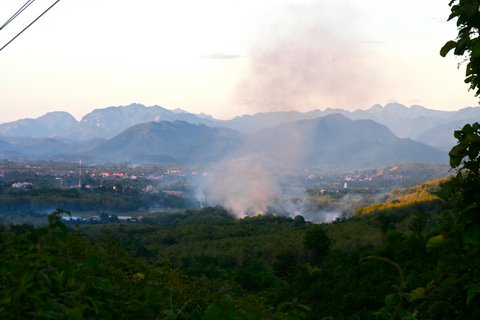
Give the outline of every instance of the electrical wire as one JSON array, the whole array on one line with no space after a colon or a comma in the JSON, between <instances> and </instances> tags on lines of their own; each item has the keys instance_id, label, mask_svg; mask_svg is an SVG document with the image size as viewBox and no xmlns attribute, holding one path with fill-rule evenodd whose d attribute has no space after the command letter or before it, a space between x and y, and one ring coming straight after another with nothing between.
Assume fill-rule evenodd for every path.
<instances>
[{"instance_id":1,"label":"electrical wire","mask_svg":"<svg viewBox=\"0 0 480 320\"><path fill-rule=\"evenodd\" d=\"M36 0L28 0L20 9L15 12L15 14L6 21L0 28L1 31L4 28L26 9Z\"/></svg>"},{"instance_id":2,"label":"electrical wire","mask_svg":"<svg viewBox=\"0 0 480 320\"><path fill-rule=\"evenodd\" d=\"M2 47L0 48L0 52L12 42L26 30L38 20L46 13L57 4L60 0L57 0L41 14L36 18L28 25L21 31L16 35Z\"/></svg>"}]
</instances>

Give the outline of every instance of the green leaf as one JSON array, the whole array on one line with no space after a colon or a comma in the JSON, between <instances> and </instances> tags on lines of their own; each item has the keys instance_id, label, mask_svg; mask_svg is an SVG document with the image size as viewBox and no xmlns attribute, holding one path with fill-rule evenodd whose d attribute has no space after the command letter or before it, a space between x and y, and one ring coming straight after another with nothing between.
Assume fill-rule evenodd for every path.
<instances>
[{"instance_id":1,"label":"green leaf","mask_svg":"<svg viewBox=\"0 0 480 320\"><path fill-rule=\"evenodd\" d=\"M436 250L437 249L442 247L448 244L448 242L449 242L447 238L444 234L441 234L430 238L427 243L426 245L426 249L427 253L430 253Z\"/></svg>"},{"instance_id":2,"label":"green leaf","mask_svg":"<svg viewBox=\"0 0 480 320\"><path fill-rule=\"evenodd\" d=\"M208 307L203 316L202 319L209 320L211 320L234 319L235 315L235 310L233 306L228 306L217 304L213 304Z\"/></svg>"},{"instance_id":3,"label":"green leaf","mask_svg":"<svg viewBox=\"0 0 480 320\"><path fill-rule=\"evenodd\" d=\"M466 304L469 305L474 298L479 292L480 294L480 284L473 284L469 286L467 292Z\"/></svg>"},{"instance_id":4,"label":"green leaf","mask_svg":"<svg viewBox=\"0 0 480 320\"><path fill-rule=\"evenodd\" d=\"M68 308L64 310L69 320L70 319L75 320L79 320L84 319L83 315L81 310L77 308Z\"/></svg>"},{"instance_id":5,"label":"green leaf","mask_svg":"<svg viewBox=\"0 0 480 320\"><path fill-rule=\"evenodd\" d=\"M452 40L451 40L444 44L440 51L440 55L443 57L445 57L448 53L450 51L457 46L457 42Z\"/></svg>"},{"instance_id":6,"label":"green leaf","mask_svg":"<svg viewBox=\"0 0 480 320\"><path fill-rule=\"evenodd\" d=\"M454 146L449 153L450 156L464 156L467 148L462 144L460 144L455 146Z\"/></svg>"},{"instance_id":7,"label":"green leaf","mask_svg":"<svg viewBox=\"0 0 480 320\"><path fill-rule=\"evenodd\" d=\"M12 297L9 295L6 296L1 299L0 300L0 305L7 305L11 303Z\"/></svg>"},{"instance_id":8,"label":"green leaf","mask_svg":"<svg viewBox=\"0 0 480 320\"><path fill-rule=\"evenodd\" d=\"M473 143L480 143L480 137L479 137L477 132L474 132L470 133L465 137L465 141L470 144Z\"/></svg>"},{"instance_id":9,"label":"green leaf","mask_svg":"<svg viewBox=\"0 0 480 320\"><path fill-rule=\"evenodd\" d=\"M473 74L473 71L472 64L470 61L466 66L466 71L465 76L469 76ZM479 52L480 54L480 51Z\"/></svg>"},{"instance_id":10,"label":"green leaf","mask_svg":"<svg viewBox=\"0 0 480 320\"><path fill-rule=\"evenodd\" d=\"M461 130L455 130L454 132L454 136L456 139L460 139L462 137L463 133Z\"/></svg>"},{"instance_id":11,"label":"green leaf","mask_svg":"<svg viewBox=\"0 0 480 320\"><path fill-rule=\"evenodd\" d=\"M469 245L476 246L480 246L480 225L475 225L468 227L468 228L463 235L463 239L464 243Z\"/></svg>"},{"instance_id":12,"label":"green leaf","mask_svg":"<svg viewBox=\"0 0 480 320\"><path fill-rule=\"evenodd\" d=\"M386 296L385 297L385 301L384 299L385 305L387 310L392 310L395 305L397 301L397 294L390 294Z\"/></svg>"},{"instance_id":13,"label":"green leaf","mask_svg":"<svg viewBox=\"0 0 480 320\"><path fill-rule=\"evenodd\" d=\"M450 161L450 165L453 169L454 168L458 167L462 162L462 160L466 155L467 148L466 143L462 142L452 148L449 153Z\"/></svg>"},{"instance_id":14,"label":"green leaf","mask_svg":"<svg viewBox=\"0 0 480 320\"><path fill-rule=\"evenodd\" d=\"M399 319L406 320L411 320L415 319L412 314L405 309L404 308L400 308L402 309L399 309L398 314Z\"/></svg>"},{"instance_id":15,"label":"green leaf","mask_svg":"<svg viewBox=\"0 0 480 320\"><path fill-rule=\"evenodd\" d=\"M453 5L452 7L452 5L454 1L453 1L449 4L451 7L451 13L447 20L448 21L449 21L454 18L458 16L459 15L458 11L459 7L459 5Z\"/></svg>"},{"instance_id":16,"label":"green leaf","mask_svg":"<svg viewBox=\"0 0 480 320\"><path fill-rule=\"evenodd\" d=\"M465 124L461 131L467 134L469 133L473 133L474 130L471 124Z\"/></svg>"},{"instance_id":17,"label":"green leaf","mask_svg":"<svg viewBox=\"0 0 480 320\"><path fill-rule=\"evenodd\" d=\"M426 289L422 287L420 287L411 291L409 295L409 300L412 301L416 300L425 299L426 297Z\"/></svg>"},{"instance_id":18,"label":"green leaf","mask_svg":"<svg viewBox=\"0 0 480 320\"><path fill-rule=\"evenodd\" d=\"M480 57L480 41L476 40L475 39L475 43L472 47L471 52L471 57L474 58ZM468 68L468 65L467 66Z\"/></svg>"}]
</instances>

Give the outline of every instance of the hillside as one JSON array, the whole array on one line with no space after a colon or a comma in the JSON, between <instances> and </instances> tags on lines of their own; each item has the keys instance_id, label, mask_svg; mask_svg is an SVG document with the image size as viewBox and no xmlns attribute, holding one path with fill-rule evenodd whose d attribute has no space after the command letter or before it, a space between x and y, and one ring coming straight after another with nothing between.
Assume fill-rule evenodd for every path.
<instances>
[{"instance_id":1,"label":"hillside","mask_svg":"<svg viewBox=\"0 0 480 320\"><path fill-rule=\"evenodd\" d=\"M0 154L5 158L15 160L51 160L78 161L80 158L88 162L121 162L204 165L233 157L263 157L269 167L317 167L321 168L336 167L341 170L368 168L403 163L446 163L446 153L409 139L399 139L385 126L370 120L351 120L340 114L331 114L327 116L281 124L271 128L248 134L226 128L210 126L183 121L152 121L135 125L125 130L111 139L96 138L88 140L60 138L40 138L15 136L2 138L3 144L0 149ZM126 119L130 117L134 118L136 108L143 111L136 115L141 118L144 110L167 112L162 108L149 108L142 106L129 106L124 109L123 119L117 123L117 129L126 124ZM110 127L101 125L102 121L108 123L106 113L118 113L118 108L110 108L108 112L104 110L98 113L106 117L98 123L98 130L113 133ZM192 115L177 110L175 114L190 118ZM214 121L207 116L203 116L203 121L209 122ZM78 132L73 135L80 138L82 133Z\"/></svg>"},{"instance_id":2,"label":"hillside","mask_svg":"<svg viewBox=\"0 0 480 320\"><path fill-rule=\"evenodd\" d=\"M306 112L292 111L265 112L239 116L229 120L220 120L202 113L195 114L179 109L170 110L157 105L150 106L134 103L126 106L114 106L96 109L85 115L79 122L66 112L52 112L35 119L23 119L8 123L0 124L0 136L17 137L55 137L62 140L88 140L96 138L108 139L137 124L154 121L174 121L178 120L196 124L203 124L213 127L223 127L246 133L252 133L277 126L282 124L322 117L333 114L341 114L352 120L371 120L387 126L394 134L401 138L419 139L425 143L443 150L451 143L451 138L446 145L433 133L428 133L451 123L458 123L462 124L480 120L480 107L469 107L454 111L443 111L431 109L417 105L408 107L398 103L390 103L384 106L374 105L367 109L347 110L339 108L327 108L323 110L314 110Z\"/></svg>"},{"instance_id":3,"label":"hillside","mask_svg":"<svg viewBox=\"0 0 480 320\"><path fill-rule=\"evenodd\" d=\"M96 160L115 162L122 162L140 158L168 161L172 164L183 164L187 163L203 164L217 160L228 154L239 145L242 136L233 130L220 128L213 128L202 125L196 125L181 121L169 122L163 121L161 122L150 122L134 126L102 144L89 153Z\"/></svg>"},{"instance_id":4,"label":"hillside","mask_svg":"<svg viewBox=\"0 0 480 320\"><path fill-rule=\"evenodd\" d=\"M262 158L266 165L273 167L323 167L334 166L340 169L367 168L405 162L446 163L446 154L433 148L408 139L399 139L386 127L370 120L351 120L339 114L335 114L310 120L304 120L282 125L247 135L225 128L216 128L179 121L171 122L151 122L133 126L85 154L85 158L94 161L122 162L129 161L157 161L168 163L203 165L224 160L237 158Z\"/></svg>"},{"instance_id":5,"label":"hillside","mask_svg":"<svg viewBox=\"0 0 480 320\"><path fill-rule=\"evenodd\" d=\"M195 124L206 124L214 127L215 123L208 116L196 115L180 110L169 110L156 105L148 107L141 104L134 103L127 106L112 107L96 109L84 116L78 123L78 125L67 130L60 134L59 137L81 140L96 138L111 138L123 131L133 126L143 123L155 121L158 122L163 121L167 121L171 122L179 120Z\"/></svg>"},{"instance_id":6,"label":"hillside","mask_svg":"<svg viewBox=\"0 0 480 320\"><path fill-rule=\"evenodd\" d=\"M33 137L35 138L52 137L59 135L73 127L77 124L77 120L73 116L66 112L50 112L36 119L23 119L12 122L0 124L0 136L7 137Z\"/></svg>"},{"instance_id":7,"label":"hillside","mask_svg":"<svg viewBox=\"0 0 480 320\"><path fill-rule=\"evenodd\" d=\"M431 163L445 163L447 159L446 154L429 146L407 139L401 139L397 137L385 126L370 120L351 120L341 114L333 114L327 116L280 125L271 129L266 129L254 134L250 138L247 150L275 159L280 159L281 163L289 164L289 162L302 166L331 166L343 168L370 168L398 163L418 162ZM281 161L287 159L286 163Z\"/></svg>"},{"instance_id":8,"label":"hillside","mask_svg":"<svg viewBox=\"0 0 480 320\"><path fill-rule=\"evenodd\" d=\"M168 201L168 193L149 193L150 200L131 188L102 188L99 194L89 188L78 188L38 190L10 188L10 183L3 185L5 209L0 216L0 263L0 274L7 275L0 283L0 319L27 318L33 311L37 316L71 314L73 318L110 318L153 317L159 313L179 315L185 319L299 319L310 320L322 318L356 319L389 319L398 312L406 319L433 319L454 318L475 319L479 316L480 297L477 285L480 281L479 263L478 204L479 189L478 176L465 174L433 180L407 188L395 189L374 205L359 210L355 216L339 215L330 224L314 224L298 213L292 217L276 214L274 207L266 214L237 218L223 207L209 207L193 210L146 213L127 220L120 211L145 207L145 201ZM140 126L130 133L136 143L178 130L183 127L208 136L210 128L184 123L159 122ZM311 193L312 197L322 196L326 202L310 207L318 213L333 209L332 200L347 203L357 196L370 194L370 187L337 189L334 182L332 189ZM53 200L75 210L99 210L88 220L66 219L67 225L61 220L70 213L58 209L48 217L27 211L33 206L40 207ZM395 174L418 168L421 175L443 171L439 166L404 165L366 171L365 174ZM5 225L10 221L24 222L28 219L43 222L43 226ZM342 116L334 116L326 124L350 123ZM41 175L40 167L27 165L29 174ZM370 132L369 123L359 122L365 128L364 137ZM12 205L21 212L6 212ZM108 214L104 210L120 210L117 214ZM119 181L112 178L111 182L120 187Z\"/></svg>"},{"instance_id":9,"label":"hillside","mask_svg":"<svg viewBox=\"0 0 480 320\"><path fill-rule=\"evenodd\" d=\"M79 318L155 317L158 313L178 315L183 319L299 319L310 320L322 318L355 319L389 319L397 312L407 319L437 319L450 318L475 319L479 314L480 298L477 287L480 275L476 266L479 262L478 245L465 246L461 239L465 233L451 218L457 208L447 202L454 193L443 190L444 201L427 211L420 207L407 211L391 211L387 214L372 214L337 220L330 224L313 225L300 216L292 218L275 215L262 215L237 219L220 207L172 213L160 212L151 214L138 223L116 221L85 225L66 227L59 219L63 212L58 211L51 215L48 227L36 228L26 226L0 226L0 243L9 245L0 246L1 274L9 275L0 284L0 318L5 319L22 318L33 311L37 314L72 314ZM445 180L435 180L420 186L394 191L387 200L388 204L399 201L408 202L411 196L432 192Z\"/></svg>"},{"instance_id":10,"label":"hillside","mask_svg":"<svg viewBox=\"0 0 480 320\"><path fill-rule=\"evenodd\" d=\"M392 212L396 212L412 210L414 211L420 208L423 210L433 211L441 205L442 199L437 195L441 184L447 182L450 177L446 177L428 181L422 184L406 188L399 189L395 189L388 193L383 202L360 208L355 211L355 215L362 215L379 214L383 213L388 214Z\"/></svg>"},{"instance_id":11,"label":"hillside","mask_svg":"<svg viewBox=\"0 0 480 320\"><path fill-rule=\"evenodd\" d=\"M478 121L479 119L472 118L467 120L468 119L457 120L440 125L432 128L424 132L418 136L417 140L421 142L426 143L435 147L441 150L448 151L456 144L456 140L453 135L454 130L460 130L467 123L471 123L474 121Z\"/></svg>"}]
</instances>

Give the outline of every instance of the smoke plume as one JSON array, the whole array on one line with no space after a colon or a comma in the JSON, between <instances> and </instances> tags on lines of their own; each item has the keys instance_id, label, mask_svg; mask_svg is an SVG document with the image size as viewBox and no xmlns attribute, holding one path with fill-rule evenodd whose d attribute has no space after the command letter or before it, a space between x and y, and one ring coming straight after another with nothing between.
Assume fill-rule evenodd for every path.
<instances>
[{"instance_id":1,"label":"smoke plume","mask_svg":"<svg viewBox=\"0 0 480 320\"><path fill-rule=\"evenodd\" d=\"M267 129L262 131L261 134L254 133L249 135L232 155L209 169L207 175L203 181L199 199L204 199L209 205L221 205L233 212L238 216L253 215L260 213L274 212L289 215L302 210L297 206L293 206L286 201L290 195L301 196L305 195L305 189L300 192L289 190L289 184L282 180L288 168L297 168L301 166L300 161L307 137L311 136L311 128L304 128L302 130L285 130L285 134Z\"/></svg>"},{"instance_id":2,"label":"smoke plume","mask_svg":"<svg viewBox=\"0 0 480 320\"><path fill-rule=\"evenodd\" d=\"M355 10L346 6L334 12L335 22L328 18L329 13L319 3L310 5L289 7L284 15L260 33L258 39L252 47L249 54L250 63L247 75L238 86L237 95L240 103L248 105L255 111L271 111L275 110L310 109L321 106L354 107L366 104L371 90L379 88L376 82L374 60L368 46L360 34L356 17L350 13Z\"/></svg>"},{"instance_id":3,"label":"smoke plume","mask_svg":"<svg viewBox=\"0 0 480 320\"><path fill-rule=\"evenodd\" d=\"M319 4L292 6L287 8L283 15L260 32L248 55L249 67L247 75L239 85L237 92L238 100L249 105L256 111L293 110L327 105L344 106L344 104L363 104L370 91L375 85L372 59L368 54L357 30L356 20L352 14L355 10L343 2L344 7L334 7L334 12L328 12ZM239 149L237 153L209 169L201 191L201 198L211 205L221 205L232 211L238 216L269 212L281 213L292 216L299 214L312 214L317 221L330 221L341 215L341 211L319 213L309 201L305 191L291 190L291 185L282 179L284 169L304 167L300 161L312 142L311 128L298 126L295 130L287 130L285 134L274 131L264 130L261 136L252 134ZM341 21L330 21L333 13L336 18L341 17Z\"/></svg>"},{"instance_id":4,"label":"smoke plume","mask_svg":"<svg viewBox=\"0 0 480 320\"><path fill-rule=\"evenodd\" d=\"M238 216L254 215L260 213L265 213L275 198L279 196L279 191L277 182L273 175L265 166L265 161L260 157L251 155L226 160L208 172L204 185L203 194L207 203L212 204L219 204L230 210Z\"/></svg>"}]
</instances>

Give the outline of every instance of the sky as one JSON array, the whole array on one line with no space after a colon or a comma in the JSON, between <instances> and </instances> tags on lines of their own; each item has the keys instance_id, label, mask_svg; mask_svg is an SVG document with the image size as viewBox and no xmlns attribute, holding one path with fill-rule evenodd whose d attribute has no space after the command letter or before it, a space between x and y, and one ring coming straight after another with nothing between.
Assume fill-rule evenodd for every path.
<instances>
[{"instance_id":1,"label":"sky","mask_svg":"<svg viewBox=\"0 0 480 320\"><path fill-rule=\"evenodd\" d=\"M37 117L51 111L67 111L78 119L94 109L136 103L162 106L169 109L181 108L192 113L205 113L224 119L248 113L288 110L304 111L336 107L350 110L367 108L375 104L398 102L408 106L418 104L432 109L451 110L477 105L478 101L463 82L464 70L456 68L460 60L450 55L443 59L438 53L441 46L456 35L455 23L445 21L449 14L448 0L408 0L396 1L374 0L337 0L333 1L293 0L172 0L61 0L57 5L8 46L0 52L0 122ZM0 48L55 1L36 0L31 6L0 32ZM0 26L24 4L26 0L1 0L0 5Z\"/></svg>"}]
</instances>

